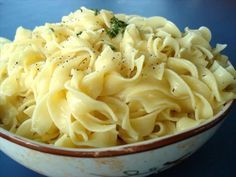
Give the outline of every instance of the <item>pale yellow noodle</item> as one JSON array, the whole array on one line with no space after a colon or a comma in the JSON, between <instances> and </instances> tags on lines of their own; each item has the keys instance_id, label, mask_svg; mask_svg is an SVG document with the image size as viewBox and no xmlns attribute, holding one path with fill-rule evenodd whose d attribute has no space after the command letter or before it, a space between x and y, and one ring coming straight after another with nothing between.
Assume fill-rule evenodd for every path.
<instances>
[{"instance_id":1,"label":"pale yellow noodle","mask_svg":"<svg viewBox=\"0 0 236 177\"><path fill-rule=\"evenodd\" d=\"M47 23L32 30L19 27L16 32L15 38L12 42L0 37L0 127L27 138L57 146L78 148L101 147L106 147L141 141L173 134L196 126L213 117L228 101L236 98L236 73L234 67L230 65L226 56L219 54L227 45L217 44L215 48L210 46L211 34L209 29L205 27L194 29L185 28L184 32L180 31L175 24L162 17L153 17L147 18L139 16L130 16L123 14L115 14L106 10L100 10L97 15L93 10L83 8L62 18L61 23ZM111 20L115 17L127 24L116 36L111 36L107 33L112 27Z\"/></svg>"}]
</instances>

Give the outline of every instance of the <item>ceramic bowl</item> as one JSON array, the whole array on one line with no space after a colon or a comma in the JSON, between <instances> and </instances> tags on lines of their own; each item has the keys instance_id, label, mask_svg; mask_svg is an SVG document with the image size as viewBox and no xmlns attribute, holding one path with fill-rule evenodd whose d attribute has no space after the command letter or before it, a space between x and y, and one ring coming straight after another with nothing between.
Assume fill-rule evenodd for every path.
<instances>
[{"instance_id":1,"label":"ceramic bowl","mask_svg":"<svg viewBox=\"0 0 236 177\"><path fill-rule=\"evenodd\" d=\"M114 177L140 177L147 176L153 173L158 173L180 162L191 155L205 143L216 131L222 123L233 104L233 100L225 105L223 109L209 121L195 128L172 135L157 139L153 139L137 143L107 148L91 149L81 149L61 148L32 141L18 136L0 128L0 148L5 154L26 167L46 176L63 177L95 177L99 176Z\"/></svg>"}]
</instances>

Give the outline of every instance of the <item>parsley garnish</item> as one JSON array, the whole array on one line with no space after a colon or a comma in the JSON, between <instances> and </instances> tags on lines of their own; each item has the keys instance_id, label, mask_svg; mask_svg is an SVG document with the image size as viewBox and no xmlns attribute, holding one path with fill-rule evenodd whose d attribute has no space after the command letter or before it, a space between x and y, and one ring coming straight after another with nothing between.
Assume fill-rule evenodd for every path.
<instances>
[{"instance_id":1,"label":"parsley garnish","mask_svg":"<svg viewBox=\"0 0 236 177\"><path fill-rule=\"evenodd\" d=\"M96 9L89 9L93 11L94 11L94 14L96 17L99 13L100 15L100 10Z\"/></svg>"},{"instance_id":2,"label":"parsley garnish","mask_svg":"<svg viewBox=\"0 0 236 177\"><path fill-rule=\"evenodd\" d=\"M54 29L52 28L49 29L53 32L54 32Z\"/></svg>"},{"instance_id":3,"label":"parsley garnish","mask_svg":"<svg viewBox=\"0 0 236 177\"><path fill-rule=\"evenodd\" d=\"M114 52L116 49L113 45L109 44L110 47Z\"/></svg>"},{"instance_id":4,"label":"parsley garnish","mask_svg":"<svg viewBox=\"0 0 236 177\"><path fill-rule=\"evenodd\" d=\"M112 27L106 30L106 31L108 35L112 38L116 37L117 36L119 32L124 33L125 29L128 24L123 21L122 21L118 19L114 16L115 17L112 17L110 21L111 26Z\"/></svg>"},{"instance_id":5,"label":"parsley garnish","mask_svg":"<svg viewBox=\"0 0 236 177\"><path fill-rule=\"evenodd\" d=\"M94 13L95 11L94 15L96 16L101 12L97 9L94 9Z\"/></svg>"},{"instance_id":6,"label":"parsley garnish","mask_svg":"<svg viewBox=\"0 0 236 177\"><path fill-rule=\"evenodd\" d=\"M76 34L77 37L82 34L82 31L81 31Z\"/></svg>"}]
</instances>

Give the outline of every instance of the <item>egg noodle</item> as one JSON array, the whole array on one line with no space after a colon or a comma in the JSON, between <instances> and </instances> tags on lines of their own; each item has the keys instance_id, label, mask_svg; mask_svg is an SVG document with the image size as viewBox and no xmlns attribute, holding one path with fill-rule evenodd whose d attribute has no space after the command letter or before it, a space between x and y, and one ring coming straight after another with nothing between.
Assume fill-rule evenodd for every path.
<instances>
[{"instance_id":1,"label":"egg noodle","mask_svg":"<svg viewBox=\"0 0 236 177\"><path fill-rule=\"evenodd\" d=\"M43 26L36 27L33 31L21 27L17 29L14 41L10 42L2 38L0 44L0 126L18 135L37 141L64 147L107 147L136 142L172 134L194 127L211 118L220 111L226 102L236 98L236 71L228 61L228 57L219 53L227 46L218 44L213 49L209 43L212 33L205 27L194 29L185 28L183 33L171 22L162 17L154 17L146 18L139 16L130 16L122 14L115 14L106 10L91 10L83 7L75 12L63 17L61 23L47 23Z\"/></svg>"}]
</instances>

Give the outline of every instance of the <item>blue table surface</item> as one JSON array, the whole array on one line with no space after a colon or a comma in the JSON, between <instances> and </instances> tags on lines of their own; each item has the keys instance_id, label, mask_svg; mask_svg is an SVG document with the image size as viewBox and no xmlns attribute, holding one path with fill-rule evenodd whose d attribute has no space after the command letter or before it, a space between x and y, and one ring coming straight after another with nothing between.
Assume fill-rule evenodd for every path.
<instances>
[{"instance_id":1,"label":"blue table surface","mask_svg":"<svg viewBox=\"0 0 236 177\"><path fill-rule=\"evenodd\" d=\"M216 42L229 44L227 48L224 52L230 59L234 66L236 65L236 1L232 0L207 0L209 1L201 0L131 0L69 0L41 0L37 1L29 0L0 0L0 36L6 37L13 40L15 29L19 26L23 26L31 29L35 26L43 25L46 22L58 22L62 16L66 15L82 6L101 9L109 9L117 13L137 14L145 16L163 16L174 22L182 31L187 25L191 28L197 28L201 26L206 26L211 29L213 38L212 45L216 45ZM178 176L183 177L236 177L235 163L236 155L236 126L235 119L236 111L234 108L222 126L211 140L187 160L180 164L158 175L160 177L174 177ZM42 177L42 176L22 166L0 152L0 177Z\"/></svg>"}]
</instances>

